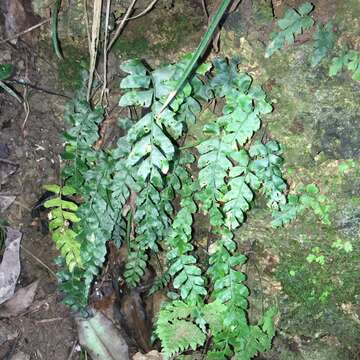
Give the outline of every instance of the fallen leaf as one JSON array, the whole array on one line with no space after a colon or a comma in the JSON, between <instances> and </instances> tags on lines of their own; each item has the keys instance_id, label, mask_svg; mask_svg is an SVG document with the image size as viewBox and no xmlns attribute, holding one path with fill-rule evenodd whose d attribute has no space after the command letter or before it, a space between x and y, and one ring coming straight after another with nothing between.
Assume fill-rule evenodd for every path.
<instances>
[{"instance_id":1,"label":"fallen leaf","mask_svg":"<svg viewBox=\"0 0 360 360\"><path fill-rule=\"evenodd\" d=\"M10 360L30 360L30 355L24 353L20 351L15 354L15 355L10 358Z\"/></svg>"},{"instance_id":2,"label":"fallen leaf","mask_svg":"<svg viewBox=\"0 0 360 360\"><path fill-rule=\"evenodd\" d=\"M3 212L15 201L16 197L17 196L12 196L4 195L0 194L0 212Z\"/></svg>"},{"instance_id":3,"label":"fallen leaf","mask_svg":"<svg viewBox=\"0 0 360 360\"><path fill-rule=\"evenodd\" d=\"M5 243L5 249L0 267L0 304L2 304L13 296L15 289L16 283L20 273L20 263L19 252L20 244L22 233L18 231L11 228L7 228L7 231Z\"/></svg>"},{"instance_id":4,"label":"fallen leaf","mask_svg":"<svg viewBox=\"0 0 360 360\"><path fill-rule=\"evenodd\" d=\"M15 324L9 324L2 321L0 321L0 347L5 343L9 341L15 340L19 335L19 332L14 325Z\"/></svg>"},{"instance_id":5,"label":"fallen leaf","mask_svg":"<svg viewBox=\"0 0 360 360\"><path fill-rule=\"evenodd\" d=\"M87 350L93 360L129 360L128 347L121 334L111 321L99 312L95 312L95 316L88 319L81 318L77 318L78 331L80 344Z\"/></svg>"},{"instance_id":6,"label":"fallen leaf","mask_svg":"<svg viewBox=\"0 0 360 360\"><path fill-rule=\"evenodd\" d=\"M162 354L155 350L153 350L146 354L143 354L139 352L137 353L133 356L133 360L161 360L163 359Z\"/></svg>"},{"instance_id":7,"label":"fallen leaf","mask_svg":"<svg viewBox=\"0 0 360 360\"><path fill-rule=\"evenodd\" d=\"M8 300L0 306L0 318L3 317L3 318L14 317L19 315L32 305L36 292L38 285L38 280L29 285L16 291L12 298Z\"/></svg>"},{"instance_id":8,"label":"fallen leaf","mask_svg":"<svg viewBox=\"0 0 360 360\"><path fill-rule=\"evenodd\" d=\"M15 173L18 168L18 165L10 161L4 159L0 159L0 185L6 184L5 183L6 181L9 176Z\"/></svg>"},{"instance_id":9,"label":"fallen leaf","mask_svg":"<svg viewBox=\"0 0 360 360\"><path fill-rule=\"evenodd\" d=\"M4 159L9 157L10 153L10 151L9 146L5 143L0 143L0 158Z\"/></svg>"}]
</instances>

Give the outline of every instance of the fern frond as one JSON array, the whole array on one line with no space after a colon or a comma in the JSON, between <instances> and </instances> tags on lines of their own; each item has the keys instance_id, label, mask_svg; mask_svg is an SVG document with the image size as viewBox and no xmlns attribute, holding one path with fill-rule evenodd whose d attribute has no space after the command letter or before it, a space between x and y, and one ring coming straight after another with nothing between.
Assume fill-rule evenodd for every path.
<instances>
[{"instance_id":1,"label":"fern frond","mask_svg":"<svg viewBox=\"0 0 360 360\"><path fill-rule=\"evenodd\" d=\"M318 24L316 31L314 35L315 44L314 45L315 49L312 57L311 58L311 66L315 66L319 64L328 54L331 50L335 44L336 36L333 29L334 25L332 21L330 21L324 25Z\"/></svg>"},{"instance_id":2,"label":"fern frond","mask_svg":"<svg viewBox=\"0 0 360 360\"><path fill-rule=\"evenodd\" d=\"M299 196L295 195L288 195L286 204L279 204L279 210L273 211L272 215L273 219L271 223L273 227L279 227L284 226L292 221L296 219L299 214L304 210L299 201Z\"/></svg>"},{"instance_id":3,"label":"fern frond","mask_svg":"<svg viewBox=\"0 0 360 360\"><path fill-rule=\"evenodd\" d=\"M219 231L222 237L216 245L216 249L209 259L210 265L208 272L214 285L214 289L212 295L214 299L218 300L222 303L227 305L227 312L224 319L224 323L228 326L233 325L238 325L245 322L246 323L244 310L247 308L247 297L249 294L248 288L242 283L245 281L245 275L239 271L235 269L235 267L241 265L246 261L246 257L242 255L232 255L237 246L232 239L232 233L228 230L224 230Z\"/></svg>"},{"instance_id":4,"label":"fern frond","mask_svg":"<svg viewBox=\"0 0 360 360\"><path fill-rule=\"evenodd\" d=\"M214 127L216 132L216 136L203 142L197 147L200 154L198 165L200 169L199 176L199 183L201 187L205 189L202 194L198 194L198 198L202 200L203 210L210 212L210 220L215 227L219 223L221 216L218 212L218 202L223 200L224 187L226 187L225 179L229 170L233 166L228 156L232 151L232 147L219 136L219 128Z\"/></svg>"},{"instance_id":5,"label":"fern frond","mask_svg":"<svg viewBox=\"0 0 360 360\"><path fill-rule=\"evenodd\" d=\"M249 155L246 150L242 150L233 153L231 157L236 164L237 165L230 169L228 182L229 190L224 197L225 204L224 205L224 211L226 215L226 224L231 229L235 229L243 223L245 218L245 213L249 210L251 201L253 200L253 190L257 190L260 185L260 181L248 168L250 161Z\"/></svg>"},{"instance_id":6,"label":"fern frond","mask_svg":"<svg viewBox=\"0 0 360 360\"><path fill-rule=\"evenodd\" d=\"M127 167L132 169L132 174L138 186L136 201L136 210L134 215L135 239L132 239L132 247L144 254L148 250L158 252L158 244L162 239L171 221L171 216L173 211L171 202L175 196L172 183L172 171L177 149L175 141L182 135L186 122L193 121L196 113L200 112L201 108L198 102L192 96L193 89L191 83L187 82L168 108L163 111L160 120L155 115L159 112L167 98L177 85L177 81L180 77L190 58L186 57L177 63L160 68L150 73L139 60L129 61L122 65L122 69L129 74L121 83L121 87L127 91L120 100L120 106L127 106L131 105L149 107L150 111L130 128L126 138L132 149L127 158ZM202 81L198 77L193 82L196 89L195 96L206 95L201 89ZM131 277L130 282L134 283L135 277L133 273L127 272ZM135 270L137 264L132 262L131 268ZM140 274L143 268L138 268Z\"/></svg>"},{"instance_id":7,"label":"fern frond","mask_svg":"<svg viewBox=\"0 0 360 360\"><path fill-rule=\"evenodd\" d=\"M277 227L285 225L295 219L299 215L305 212L306 208L312 210L319 218L323 224L327 225L331 224L329 216L330 205L327 198L319 193L319 188L314 184L309 184L298 191L298 195L287 195L287 203L279 205L279 210L272 212L273 217L272 226Z\"/></svg>"},{"instance_id":8,"label":"fern frond","mask_svg":"<svg viewBox=\"0 0 360 360\"><path fill-rule=\"evenodd\" d=\"M167 256L170 263L169 271L170 275L174 278L173 285L175 289L180 289L180 295L183 300L188 298L195 301L199 297L205 296L207 292L205 288L205 282L200 268L197 264L197 258L191 254L193 247L190 242L192 235L192 231L191 227L193 220L192 215L196 212L197 208L194 202L191 198L183 199L181 202L181 209L177 214L172 225L172 230L168 240L167 240L171 250L169 251Z\"/></svg>"},{"instance_id":9,"label":"fern frond","mask_svg":"<svg viewBox=\"0 0 360 360\"><path fill-rule=\"evenodd\" d=\"M265 57L268 58L273 55L276 51L281 50L286 44L290 45L294 43L296 36L301 34L304 31L312 27L314 23L314 21L309 15L313 9L314 5L308 2L304 3L305 4L300 5L298 9L288 9L285 13L284 17L276 22L280 28L282 30L276 34L266 48Z\"/></svg>"},{"instance_id":10,"label":"fern frond","mask_svg":"<svg viewBox=\"0 0 360 360\"><path fill-rule=\"evenodd\" d=\"M72 272L76 266L80 268L83 268L83 263L80 250L81 244L77 238L77 233L70 227L81 220L75 213L78 209L78 205L69 200L65 200L61 197L64 195L71 195L75 193L75 189L68 186L64 190L60 187L56 185L49 185L44 187L49 191L53 192L58 196L45 202L44 205L47 208L51 208L50 217L49 228L52 232L52 237L58 250L60 250L61 255L65 260L69 272Z\"/></svg>"},{"instance_id":11,"label":"fern frond","mask_svg":"<svg viewBox=\"0 0 360 360\"><path fill-rule=\"evenodd\" d=\"M203 345L206 339L206 336L203 332L190 318L194 310L193 305L180 301L174 301L164 306L160 312L157 320L157 324L155 332L162 341L162 351L165 359L169 359L173 356L186 350L191 349L196 350L198 347Z\"/></svg>"},{"instance_id":12,"label":"fern frond","mask_svg":"<svg viewBox=\"0 0 360 360\"><path fill-rule=\"evenodd\" d=\"M130 249L126 265L126 270L124 273L125 278L127 282L130 287L135 287L140 281L145 272L146 266L147 266L148 256L143 250L144 249L135 248L136 245L133 245Z\"/></svg>"},{"instance_id":13,"label":"fern frond","mask_svg":"<svg viewBox=\"0 0 360 360\"><path fill-rule=\"evenodd\" d=\"M360 81L360 53L354 50L349 50L348 52L344 51L342 53L339 57L333 57L329 70L329 76L334 76L345 67L352 72L352 79Z\"/></svg>"},{"instance_id":14,"label":"fern frond","mask_svg":"<svg viewBox=\"0 0 360 360\"><path fill-rule=\"evenodd\" d=\"M285 193L287 186L282 176L281 167L283 160L280 156L281 149L278 143L274 141L270 141L265 144L257 141L250 148L249 152L253 159L250 165L250 169L258 178L261 182L263 191L268 200L268 206L271 208L277 209L280 204L286 204L286 199Z\"/></svg>"},{"instance_id":15,"label":"fern frond","mask_svg":"<svg viewBox=\"0 0 360 360\"><path fill-rule=\"evenodd\" d=\"M103 109L99 108L93 110L87 102L82 100L77 102L75 98L73 105L67 112L65 118L65 119L73 126L62 135L66 141L64 154L62 154L62 158L67 161L67 165L63 168L62 177L66 180L66 184L72 186L77 189L78 192L81 193L80 189L84 182L84 173L89 169L87 161L94 156L94 152L92 149L93 144L97 141L99 136L98 131L98 127L103 119Z\"/></svg>"}]
</instances>

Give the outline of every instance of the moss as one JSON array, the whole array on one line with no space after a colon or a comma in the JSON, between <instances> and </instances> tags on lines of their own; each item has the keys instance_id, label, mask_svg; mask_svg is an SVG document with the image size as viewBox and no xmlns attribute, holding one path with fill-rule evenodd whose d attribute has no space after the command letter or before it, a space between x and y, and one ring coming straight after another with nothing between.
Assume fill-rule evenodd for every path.
<instances>
[{"instance_id":1,"label":"moss","mask_svg":"<svg viewBox=\"0 0 360 360\"><path fill-rule=\"evenodd\" d=\"M142 58L150 61L155 58L157 62L164 63L174 60L170 58L171 54L179 53L179 50L192 44L195 49L196 45L195 38L199 37L199 31L202 25L201 18L196 15L186 13L190 10L181 8L181 4L177 4L177 11L173 10L170 12L164 9L158 9L159 13L155 14L155 12L150 14L145 23L143 18L133 22L119 38L114 45L113 49L117 55L125 59L136 57Z\"/></svg>"},{"instance_id":2,"label":"moss","mask_svg":"<svg viewBox=\"0 0 360 360\"><path fill-rule=\"evenodd\" d=\"M88 68L88 55L86 50L82 51L82 50L74 46L68 45L62 49L63 51L64 59L58 62L58 79L61 86L65 89L73 92L75 90L79 88L82 84L81 72L84 68Z\"/></svg>"},{"instance_id":3,"label":"moss","mask_svg":"<svg viewBox=\"0 0 360 360\"><path fill-rule=\"evenodd\" d=\"M130 37L120 37L115 43L113 49L116 54L124 59L135 58L144 58L145 54L147 54L149 50L149 42L145 36L141 35L137 35L137 36L129 38ZM139 29L139 33L142 33L141 29Z\"/></svg>"},{"instance_id":4,"label":"moss","mask_svg":"<svg viewBox=\"0 0 360 360\"><path fill-rule=\"evenodd\" d=\"M253 18L256 23L258 26L267 25L273 20L273 14L272 7L270 2L265 0L262 0L254 2L253 7Z\"/></svg>"},{"instance_id":5,"label":"moss","mask_svg":"<svg viewBox=\"0 0 360 360\"><path fill-rule=\"evenodd\" d=\"M282 298L280 306L282 315L282 326L287 331L294 334L316 337L317 334L329 334L338 338L344 346L350 346L360 340L359 333L360 328L355 318L343 311L344 304L356 304L356 297L359 292L359 285L353 281L360 269L356 264L359 253L359 248L348 254L324 245L319 249L319 254L323 254L325 261L324 265L314 262L310 264L306 257L315 249L301 246L293 246L291 250L282 260L277 270L276 275L283 287L283 291L286 296Z\"/></svg>"}]
</instances>

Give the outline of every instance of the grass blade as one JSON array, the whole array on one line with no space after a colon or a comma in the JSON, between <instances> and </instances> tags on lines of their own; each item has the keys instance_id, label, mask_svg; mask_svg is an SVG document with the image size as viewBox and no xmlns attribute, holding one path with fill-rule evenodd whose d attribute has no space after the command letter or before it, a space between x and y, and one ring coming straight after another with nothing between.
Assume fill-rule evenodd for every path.
<instances>
[{"instance_id":1,"label":"grass blade","mask_svg":"<svg viewBox=\"0 0 360 360\"><path fill-rule=\"evenodd\" d=\"M60 48L58 37L58 15L60 8L61 4L61 0L56 0L56 2L52 10L51 15L51 40L55 53L59 59L63 59L63 57Z\"/></svg>"},{"instance_id":2,"label":"grass blade","mask_svg":"<svg viewBox=\"0 0 360 360\"><path fill-rule=\"evenodd\" d=\"M232 0L224 0L214 15L209 25L207 30L202 39L197 49L179 81L175 90L170 93L164 104L157 115L159 117L164 110L170 103L181 89L184 84L198 62L199 58L203 55L219 23L231 1Z\"/></svg>"}]
</instances>

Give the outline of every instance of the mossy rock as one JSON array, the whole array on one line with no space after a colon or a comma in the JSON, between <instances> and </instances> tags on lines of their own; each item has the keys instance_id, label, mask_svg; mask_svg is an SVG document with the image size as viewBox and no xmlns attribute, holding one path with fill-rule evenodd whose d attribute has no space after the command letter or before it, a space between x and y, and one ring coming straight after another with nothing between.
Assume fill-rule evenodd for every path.
<instances>
[{"instance_id":1,"label":"mossy rock","mask_svg":"<svg viewBox=\"0 0 360 360\"><path fill-rule=\"evenodd\" d=\"M357 50L360 26L356 15L360 10L360 3L355 1L343 2L334 2L333 6L326 6L326 2L320 0L315 2L317 19L332 18L339 22L338 31L339 39L333 53L316 67L311 67L310 60L314 49L311 30L306 36L307 41L295 43L268 59L264 57L265 47L269 40L268 34L273 30L266 19L269 13L270 2L259 1L254 6L248 29L232 20L222 35L223 54L240 59L239 69L252 75L255 82L262 84L274 106L274 112L263 118L267 137L278 140L282 145L285 162L284 174L288 181L291 193L296 193L300 187L314 182L329 202L331 225L325 225L310 211L302 215L294 222L282 229L270 228L271 215L261 198L254 205L246 222L236 235L241 249L249 254L249 286L252 291L251 301L256 313L260 313L264 300L278 299L280 314L279 332L289 341L295 338L298 345L298 350L284 349L281 359L350 359L357 350L360 338L359 299L360 288L355 279L360 270L359 260L360 252L360 105L359 99L360 83L351 79L351 75L345 71L332 78L328 74L331 57L337 55L342 43L352 44ZM323 339L334 339L329 343Z\"/></svg>"}]
</instances>

